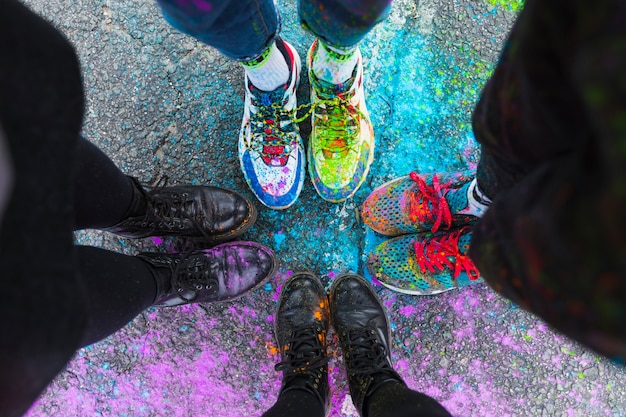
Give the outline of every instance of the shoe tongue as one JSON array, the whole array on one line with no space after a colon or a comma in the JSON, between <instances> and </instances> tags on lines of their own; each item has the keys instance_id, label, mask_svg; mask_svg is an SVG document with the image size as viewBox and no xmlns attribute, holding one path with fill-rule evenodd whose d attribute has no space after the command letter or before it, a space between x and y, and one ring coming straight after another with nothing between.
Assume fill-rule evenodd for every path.
<instances>
[{"instance_id":1,"label":"shoe tongue","mask_svg":"<svg viewBox=\"0 0 626 417\"><path fill-rule=\"evenodd\" d=\"M282 86L272 91L267 91L261 90L254 86L255 85L250 84L250 90L255 99L257 103L263 106L269 106L273 103L277 103L281 104L284 97L285 90Z\"/></svg>"},{"instance_id":2,"label":"shoe tongue","mask_svg":"<svg viewBox=\"0 0 626 417\"><path fill-rule=\"evenodd\" d=\"M445 197L448 202L451 213L457 213L461 212L466 209L468 206L467 191L471 182L469 182L458 189L453 189L448 192Z\"/></svg>"},{"instance_id":3,"label":"shoe tongue","mask_svg":"<svg viewBox=\"0 0 626 417\"><path fill-rule=\"evenodd\" d=\"M317 95L321 98L327 99L331 99L341 94L344 94L350 90L354 82L354 78L350 78L343 83L338 84L334 84L318 78L314 78L313 81L315 85L315 91Z\"/></svg>"}]
</instances>

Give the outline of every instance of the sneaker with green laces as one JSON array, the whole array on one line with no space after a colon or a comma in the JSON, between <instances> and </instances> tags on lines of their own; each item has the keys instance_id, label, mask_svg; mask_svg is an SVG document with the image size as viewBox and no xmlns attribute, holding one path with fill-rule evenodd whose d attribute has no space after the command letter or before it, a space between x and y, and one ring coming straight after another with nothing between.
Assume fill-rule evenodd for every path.
<instances>
[{"instance_id":1,"label":"sneaker with green laces","mask_svg":"<svg viewBox=\"0 0 626 417\"><path fill-rule=\"evenodd\" d=\"M333 202L341 202L353 196L365 180L374 156L374 132L364 100L362 57L358 48L354 52L357 56L357 62L351 78L341 84L333 84L317 78L312 69L313 58L320 42L316 39L309 51L307 59L309 78L311 86L312 126L307 155L310 176L315 189L323 199Z\"/></svg>"},{"instance_id":2,"label":"sneaker with green laces","mask_svg":"<svg viewBox=\"0 0 626 417\"><path fill-rule=\"evenodd\" d=\"M451 232L408 234L384 241L368 256L367 267L371 275L377 279L385 286L397 292L414 295L431 295L481 282L480 273L468 255L469 246L472 234L470 225Z\"/></svg>"}]
</instances>

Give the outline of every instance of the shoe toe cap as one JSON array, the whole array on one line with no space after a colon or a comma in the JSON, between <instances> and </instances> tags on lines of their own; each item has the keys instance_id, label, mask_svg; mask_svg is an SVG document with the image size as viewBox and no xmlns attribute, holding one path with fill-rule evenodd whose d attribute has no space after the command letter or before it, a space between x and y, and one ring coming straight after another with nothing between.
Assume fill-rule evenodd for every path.
<instances>
[{"instance_id":1,"label":"shoe toe cap","mask_svg":"<svg viewBox=\"0 0 626 417\"><path fill-rule=\"evenodd\" d=\"M256 218L256 209L248 199L234 192L223 189L215 189L206 200L207 204L210 208L211 218L207 219L211 224L208 226L218 232L227 234L236 232L243 228L247 229L252 226Z\"/></svg>"},{"instance_id":2,"label":"shoe toe cap","mask_svg":"<svg viewBox=\"0 0 626 417\"><path fill-rule=\"evenodd\" d=\"M305 326L318 326L323 329L326 329L328 325L328 303L326 293L322 284L316 276L310 273L297 273L286 281L282 289L279 304L277 311L277 329L287 330L294 327Z\"/></svg>"},{"instance_id":3,"label":"shoe toe cap","mask_svg":"<svg viewBox=\"0 0 626 417\"><path fill-rule=\"evenodd\" d=\"M344 315L355 314L358 316L370 312L377 312L384 309L378 296L369 282L364 278L355 274L346 274L338 277L331 288L331 310Z\"/></svg>"},{"instance_id":4,"label":"shoe toe cap","mask_svg":"<svg viewBox=\"0 0 626 417\"><path fill-rule=\"evenodd\" d=\"M220 282L219 295L220 301L225 301L232 300L257 287L274 275L277 267L277 263L274 254L269 248L254 242L230 242L211 249L211 251L222 251L219 257L221 266L217 274Z\"/></svg>"}]
</instances>

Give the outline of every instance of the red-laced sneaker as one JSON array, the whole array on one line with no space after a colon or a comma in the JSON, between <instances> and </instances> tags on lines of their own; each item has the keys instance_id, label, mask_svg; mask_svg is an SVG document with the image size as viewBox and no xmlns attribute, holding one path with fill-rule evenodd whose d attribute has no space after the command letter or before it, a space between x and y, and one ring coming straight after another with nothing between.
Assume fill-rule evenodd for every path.
<instances>
[{"instance_id":1,"label":"red-laced sneaker","mask_svg":"<svg viewBox=\"0 0 626 417\"><path fill-rule=\"evenodd\" d=\"M481 204L475 204L475 199L468 198L474 192L475 184L473 172L464 172L427 174L419 174L412 172L410 175L393 180L375 189L368 197L362 206L362 217L365 223L376 232L386 235L396 236L409 233L434 232L441 230L448 230L472 224L481 216L486 207Z\"/></svg>"},{"instance_id":2,"label":"red-laced sneaker","mask_svg":"<svg viewBox=\"0 0 626 417\"><path fill-rule=\"evenodd\" d=\"M429 232L401 236L386 241L379 245L369 256L367 264L370 273L388 288L403 293L417 295L428 295L435 294L475 283L482 282L479 272L467 254L471 237L471 227L465 227L451 232L435 234Z\"/></svg>"}]
</instances>

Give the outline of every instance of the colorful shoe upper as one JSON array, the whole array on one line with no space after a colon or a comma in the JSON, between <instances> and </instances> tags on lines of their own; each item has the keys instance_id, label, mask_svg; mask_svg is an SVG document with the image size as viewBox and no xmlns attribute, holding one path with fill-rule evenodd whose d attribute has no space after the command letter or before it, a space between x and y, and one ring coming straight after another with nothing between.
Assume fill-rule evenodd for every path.
<instances>
[{"instance_id":1,"label":"colorful shoe upper","mask_svg":"<svg viewBox=\"0 0 626 417\"><path fill-rule=\"evenodd\" d=\"M291 71L290 78L286 84L270 92L259 90L245 78L246 91L244 112L238 147L241 167L248 184L258 199L266 206L276 209L284 209L292 205L298 197L302 189L305 173L304 147L295 118L296 108L296 91L299 80L301 64L297 51L290 44L277 37L276 46L283 54Z\"/></svg>"},{"instance_id":2,"label":"colorful shoe upper","mask_svg":"<svg viewBox=\"0 0 626 417\"><path fill-rule=\"evenodd\" d=\"M363 204L362 213L363 221L376 232L386 235L397 236L402 234L429 231L447 230L475 222L478 218L469 206L467 194L475 175L471 171L465 172L429 174L420 174L412 173L408 176L402 177L384 184L373 191Z\"/></svg>"},{"instance_id":3,"label":"colorful shoe upper","mask_svg":"<svg viewBox=\"0 0 626 417\"><path fill-rule=\"evenodd\" d=\"M367 265L370 273L374 276L384 285L393 290L407 294L420 295L428 295L440 293L451 289L468 285L477 282L482 282L478 271L467 254L471 238L471 228L468 226L454 231L436 234L429 232L399 236L386 241L379 245L369 257Z\"/></svg>"},{"instance_id":4,"label":"colorful shoe upper","mask_svg":"<svg viewBox=\"0 0 626 417\"><path fill-rule=\"evenodd\" d=\"M342 84L336 85L318 79L312 71L312 60L319 43L317 39L311 47L307 58L311 88L312 117L312 129L308 147L309 172L314 186L320 196L326 200L333 202L338 202L351 198L365 180L374 156L374 135L372 126L364 100L362 59L358 48L355 52L359 57L351 79Z\"/></svg>"}]
</instances>

